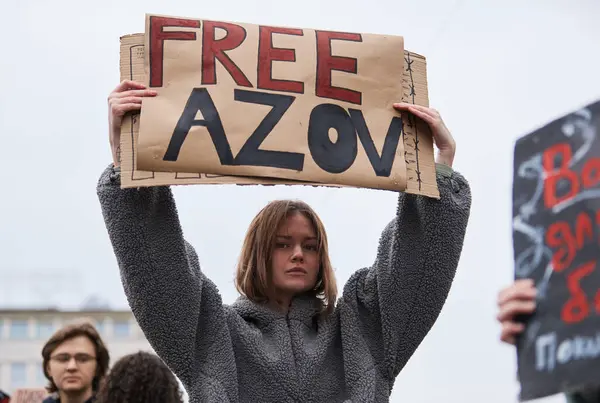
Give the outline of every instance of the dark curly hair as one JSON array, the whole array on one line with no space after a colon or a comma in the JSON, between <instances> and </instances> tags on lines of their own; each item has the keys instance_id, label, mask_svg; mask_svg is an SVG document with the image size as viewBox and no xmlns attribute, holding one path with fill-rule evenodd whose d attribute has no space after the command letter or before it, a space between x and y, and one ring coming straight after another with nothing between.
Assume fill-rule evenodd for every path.
<instances>
[{"instance_id":1,"label":"dark curly hair","mask_svg":"<svg viewBox=\"0 0 600 403\"><path fill-rule=\"evenodd\" d=\"M127 355L119 359L102 382L96 398L96 403L151 403L155 402L166 403L183 403L183 395L176 377L157 355L142 351Z\"/></svg>"}]
</instances>

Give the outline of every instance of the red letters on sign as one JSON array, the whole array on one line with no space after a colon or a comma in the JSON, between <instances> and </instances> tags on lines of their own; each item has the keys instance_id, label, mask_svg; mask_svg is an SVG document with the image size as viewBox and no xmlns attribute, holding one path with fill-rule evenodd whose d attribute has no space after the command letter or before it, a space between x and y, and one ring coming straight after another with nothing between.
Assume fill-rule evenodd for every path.
<instances>
[{"instance_id":1,"label":"red letters on sign","mask_svg":"<svg viewBox=\"0 0 600 403\"><path fill-rule=\"evenodd\" d=\"M342 40L358 42L362 42L362 38L360 34L348 33L342 33L323 31L316 31L317 49L316 95L320 97L334 99L355 104L362 104L362 94L358 91L332 86L332 70L343 71L355 74L357 73L357 60L353 58L337 56L332 56L331 40Z\"/></svg>"},{"instance_id":2,"label":"red letters on sign","mask_svg":"<svg viewBox=\"0 0 600 403\"><path fill-rule=\"evenodd\" d=\"M295 93L304 93L304 83L297 81L273 79L272 70L272 62L277 61L296 62L296 54L294 49L278 48L273 47L272 34L282 34L303 36L303 30L299 29L271 27L269 26L259 26L258 70L257 87L261 89Z\"/></svg>"},{"instance_id":3,"label":"red letters on sign","mask_svg":"<svg viewBox=\"0 0 600 403\"><path fill-rule=\"evenodd\" d=\"M543 168L545 176L544 183L544 203L546 208L552 208L581 194L587 190L597 186L600 181L600 158L587 158L581 169L581 174L573 170L571 166L573 153L569 143L556 144L544 151L542 158ZM546 244L553 249L552 263L554 272L563 272L570 268L577 256L590 242L600 249L600 209L591 214L586 211L580 211L576 216L573 229L567 221L557 221L548 226L545 236ZM587 295L581 285L584 278L592 274L596 268L597 260L591 260L577 267L567 274L566 281L570 296L564 305L561 312L561 320L566 323L577 323L586 319L590 313L590 306ZM600 289L594 297L593 306L600 315ZM561 195L557 194L559 183L568 184L568 191ZM560 162L556 167L557 156Z\"/></svg>"},{"instance_id":4,"label":"red letters on sign","mask_svg":"<svg viewBox=\"0 0 600 403\"><path fill-rule=\"evenodd\" d=\"M591 261L583 264L575 269L567 275L567 287L571 295L564 305L561 314L561 319L566 323L571 323L569 324L580 322L586 318L590 314L590 309L586 294L581 287L581 281L595 270L596 266L596 261Z\"/></svg>"},{"instance_id":5,"label":"red letters on sign","mask_svg":"<svg viewBox=\"0 0 600 403\"><path fill-rule=\"evenodd\" d=\"M574 231L571 231L569 224L565 221L558 221L551 224L546 233L546 241L547 245L553 248L559 248L554 252L552 261L554 270L560 272L569 267L573 261L576 255L583 247L586 241L594 241L593 219L585 212L580 212L576 219ZM600 217L600 212L599 210L596 217ZM600 221L596 224L600 227Z\"/></svg>"},{"instance_id":6,"label":"red letters on sign","mask_svg":"<svg viewBox=\"0 0 600 403\"><path fill-rule=\"evenodd\" d=\"M200 21L196 20L184 19L177 18L152 16L150 19L150 30L149 34L150 38L149 42L150 46L149 53L150 71L149 82L151 87L161 87L163 84L163 53L165 40L196 40L196 32L169 31L165 32L162 28L167 27L177 27L200 28Z\"/></svg>"},{"instance_id":7,"label":"red letters on sign","mask_svg":"<svg viewBox=\"0 0 600 403\"><path fill-rule=\"evenodd\" d=\"M582 173L581 182L577 172L571 170L569 166L572 159L572 151L569 143L561 143L553 146L544 151L543 156L543 168L546 175L544 182L544 201L546 208L552 208L558 204L574 197L582 190L591 188L597 185L600 181L600 158L591 158L587 160L582 169ZM560 197L556 195L557 188L557 184L562 180L568 180L570 189L568 193ZM555 169L555 160L557 156L561 157L561 161L558 169Z\"/></svg>"},{"instance_id":8,"label":"red letters on sign","mask_svg":"<svg viewBox=\"0 0 600 403\"><path fill-rule=\"evenodd\" d=\"M240 47L246 39L247 33L243 26L231 23L214 21L203 21L203 27L200 20L153 16L150 19L150 61L150 87L163 87L163 75L164 41L169 40L196 40L196 32L176 31L165 31L164 27L202 28L202 62L201 85L217 85L216 67L217 61L223 66L238 86L253 88L252 84L242 70L230 57L227 52ZM338 71L357 75L358 63L356 58L332 55L332 40L362 42L362 35L355 33L350 33L323 31L315 31L316 39L316 83L315 92L316 96L360 105L362 104L362 92L332 85L332 71ZM303 29L263 26L259 26L259 34L257 72L257 87L261 89L291 93L304 93L304 82L273 78L272 65L273 61L296 62L296 49L273 47L273 34L304 36ZM599 180L600 174L595 171L585 172L585 184ZM224 30L224 36L217 40L217 30Z\"/></svg>"},{"instance_id":9,"label":"red letters on sign","mask_svg":"<svg viewBox=\"0 0 600 403\"><path fill-rule=\"evenodd\" d=\"M590 158L584 166L582 170L582 184L584 189L592 188L593 187L600 183L600 158Z\"/></svg>"},{"instance_id":10,"label":"red letters on sign","mask_svg":"<svg viewBox=\"0 0 600 403\"><path fill-rule=\"evenodd\" d=\"M232 50L240 46L246 38L246 32L243 27L235 24L223 22L204 21L203 32L202 57L202 85L212 85L217 83L216 72L216 59L220 62L233 78L237 85L245 87L252 87L252 85L242 71L228 56L225 51ZM215 32L217 28L223 29L226 33L223 38L217 40L215 37Z\"/></svg>"},{"instance_id":11,"label":"red letters on sign","mask_svg":"<svg viewBox=\"0 0 600 403\"><path fill-rule=\"evenodd\" d=\"M594 244L600 249L600 209L591 214L583 210L577 215L573 228L565 221L559 221L551 224L546 233L546 244L554 249L552 260L553 269L557 272L564 272L570 268L579 252L587 245ZM576 323L584 320L590 315L590 308L588 298L581 285L582 281L596 269L597 261L592 260L578 266L566 275L566 281L570 296L563 306L561 313L561 319L566 323ZM600 314L600 289L596 294L593 302L596 313Z\"/></svg>"},{"instance_id":12,"label":"red letters on sign","mask_svg":"<svg viewBox=\"0 0 600 403\"><path fill-rule=\"evenodd\" d=\"M544 199L546 207L550 208L563 201L574 197L579 191L579 182L576 173L568 169L572 158L571 148L568 143L561 143L553 146L544 151L543 156L543 166L546 176L544 183ZM570 189L569 193L559 198L556 195L556 187L558 182L563 179L567 179L570 183ZM555 160L556 156L562 156L559 168L555 172Z\"/></svg>"}]
</instances>

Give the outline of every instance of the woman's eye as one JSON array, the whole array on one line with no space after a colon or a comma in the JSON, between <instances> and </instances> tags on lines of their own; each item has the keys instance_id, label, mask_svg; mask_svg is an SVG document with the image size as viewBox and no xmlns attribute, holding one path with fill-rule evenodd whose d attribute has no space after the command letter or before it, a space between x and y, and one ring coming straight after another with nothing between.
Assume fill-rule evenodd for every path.
<instances>
[{"instance_id":1,"label":"woman's eye","mask_svg":"<svg viewBox=\"0 0 600 403\"><path fill-rule=\"evenodd\" d=\"M276 247L279 248L286 248L288 245L284 243L276 243Z\"/></svg>"},{"instance_id":2,"label":"woman's eye","mask_svg":"<svg viewBox=\"0 0 600 403\"><path fill-rule=\"evenodd\" d=\"M317 250L317 246L315 245L306 245L305 248L312 251L316 251Z\"/></svg>"}]
</instances>

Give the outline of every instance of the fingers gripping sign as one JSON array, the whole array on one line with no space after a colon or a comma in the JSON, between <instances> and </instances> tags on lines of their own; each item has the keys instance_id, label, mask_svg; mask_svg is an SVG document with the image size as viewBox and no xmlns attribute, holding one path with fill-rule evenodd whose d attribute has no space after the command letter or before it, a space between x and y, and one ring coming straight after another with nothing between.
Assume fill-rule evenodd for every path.
<instances>
[{"instance_id":1,"label":"fingers gripping sign","mask_svg":"<svg viewBox=\"0 0 600 403\"><path fill-rule=\"evenodd\" d=\"M108 95L109 127L109 138L113 159L114 165L119 167L120 161L119 153L120 147L120 143L121 127L125 114L131 112L141 110L142 100L145 97L156 96L157 92L155 90L147 89L145 85L134 81L124 80Z\"/></svg>"},{"instance_id":2,"label":"fingers gripping sign","mask_svg":"<svg viewBox=\"0 0 600 403\"><path fill-rule=\"evenodd\" d=\"M434 141L438 149L438 155L436 159L436 162L452 167L453 162L456 150L456 143L452 135L445 124L440 114L437 110L420 105L405 103L397 103L393 106L398 110L408 112L419 118L428 124L432 132Z\"/></svg>"},{"instance_id":3,"label":"fingers gripping sign","mask_svg":"<svg viewBox=\"0 0 600 403\"><path fill-rule=\"evenodd\" d=\"M536 302L535 300L537 292L532 281L528 279L521 279L516 281L511 285L500 291L498 295L497 305L499 311L496 318L501 326L501 333L500 338L504 343L515 344L517 336L523 332L525 328L524 324L517 321L517 316L532 314L536 308Z\"/></svg>"}]
</instances>

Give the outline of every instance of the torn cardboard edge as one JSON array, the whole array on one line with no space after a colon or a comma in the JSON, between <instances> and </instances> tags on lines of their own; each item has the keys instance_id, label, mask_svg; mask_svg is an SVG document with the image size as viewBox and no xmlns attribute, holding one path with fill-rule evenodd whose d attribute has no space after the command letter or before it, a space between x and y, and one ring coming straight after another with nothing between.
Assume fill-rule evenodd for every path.
<instances>
[{"instance_id":1,"label":"torn cardboard edge","mask_svg":"<svg viewBox=\"0 0 600 403\"><path fill-rule=\"evenodd\" d=\"M139 133L139 114L126 115L122 123L120 148L121 168L121 188L131 188L157 186L207 184L266 185L297 185L327 187L350 187L343 185L289 180L276 178L171 172L154 172L135 170L137 137ZM434 159L433 138L429 127L426 123L410 114L402 111L403 125L404 158L406 165L406 188L403 192L422 195L439 199ZM404 65L402 102L429 106L425 56L405 50L404 55ZM123 35L120 39L120 72L121 80L130 80L145 83L144 58L145 35L142 33Z\"/></svg>"}]
</instances>

